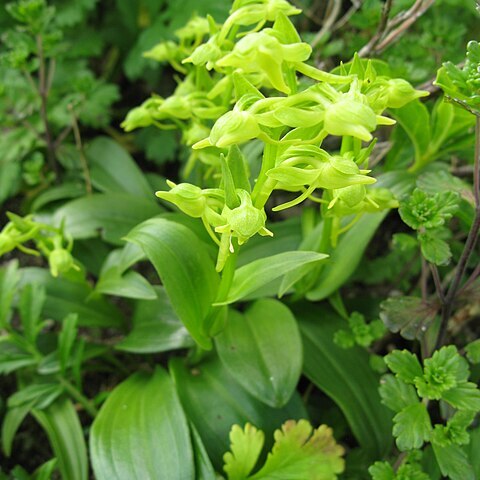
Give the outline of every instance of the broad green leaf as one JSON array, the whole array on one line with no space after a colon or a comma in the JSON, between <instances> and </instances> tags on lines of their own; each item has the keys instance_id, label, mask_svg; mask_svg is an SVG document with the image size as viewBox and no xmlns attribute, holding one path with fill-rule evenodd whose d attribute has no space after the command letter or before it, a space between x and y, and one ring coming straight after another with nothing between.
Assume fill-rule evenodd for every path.
<instances>
[{"instance_id":1,"label":"broad green leaf","mask_svg":"<svg viewBox=\"0 0 480 480\"><path fill-rule=\"evenodd\" d=\"M152 300L156 298L155 291L148 281L141 275L134 271L127 271L132 265L141 260L145 259L145 255L140 246L131 243L127 243L124 248L112 251L106 259L102 267L99 279L95 287L95 292L129 298Z\"/></svg>"},{"instance_id":2,"label":"broad green leaf","mask_svg":"<svg viewBox=\"0 0 480 480\"><path fill-rule=\"evenodd\" d=\"M392 417L388 409L381 404L378 388L379 378L369 366L368 352L358 347L345 350L334 343L333 338L336 331L344 326L344 320L328 309L315 307L311 304L301 304L292 309L299 324L303 339L304 353L304 373L316 386L333 399L342 411L359 443L368 451L371 456L377 458L388 453L391 447L391 443L385 439L391 438Z\"/></svg>"},{"instance_id":3,"label":"broad green leaf","mask_svg":"<svg viewBox=\"0 0 480 480\"><path fill-rule=\"evenodd\" d=\"M51 186L47 189L41 192L33 201L30 208L32 212L37 212L47 205L51 203L63 200L69 200L83 196L86 194L86 189L84 183L80 182L65 182L57 186Z\"/></svg>"},{"instance_id":4,"label":"broad green leaf","mask_svg":"<svg viewBox=\"0 0 480 480\"><path fill-rule=\"evenodd\" d=\"M243 315L233 310L229 311L227 325L220 335L216 336L216 345L220 358L227 369L247 391L260 400L273 407L280 407L286 404L296 388L302 370L302 345L299 331L294 316L286 306L274 299L264 299L255 301Z\"/></svg>"},{"instance_id":5,"label":"broad green leaf","mask_svg":"<svg viewBox=\"0 0 480 480\"><path fill-rule=\"evenodd\" d=\"M169 299L163 287L155 287L156 299L149 301L138 301L135 308L132 319L133 328L125 338L116 344L116 348L122 350L137 353L155 353L190 347L194 344L193 340L184 326L178 318L173 309Z\"/></svg>"},{"instance_id":6,"label":"broad green leaf","mask_svg":"<svg viewBox=\"0 0 480 480\"><path fill-rule=\"evenodd\" d=\"M217 292L219 277L210 258L193 232L182 225L160 218L147 220L128 233L127 240L140 246L153 264L159 275L176 313L194 339L204 348L211 349L211 341L205 321Z\"/></svg>"},{"instance_id":7,"label":"broad green leaf","mask_svg":"<svg viewBox=\"0 0 480 480\"><path fill-rule=\"evenodd\" d=\"M295 270L302 265L319 262L326 259L327 255L315 252L298 251L286 252L256 260L239 268L235 272L233 282L226 300L215 305L226 305L240 300L256 290L291 271Z\"/></svg>"},{"instance_id":8,"label":"broad green leaf","mask_svg":"<svg viewBox=\"0 0 480 480\"><path fill-rule=\"evenodd\" d=\"M38 283L45 287L47 294L43 310L43 316L49 318L60 321L71 313L77 313L79 326L116 327L121 327L123 323L123 319L119 310L100 296L92 297L93 289L87 282L80 283L71 281L64 278L55 278L51 276L48 270L31 267L20 269L21 277L20 286L31 283Z\"/></svg>"},{"instance_id":9,"label":"broad green leaf","mask_svg":"<svg viewBox=\"0 0 480 480\"><path fill-rule=\"evenodd\" d=\"M194 479L194 464L193 453L187 421L172 383L168 375L160 366L152 373L140 372L131 376L115 388L101 409L92 426L90 445L93 469L97 480L144 480L148 479L169 480Z\"/></svg>"},{"instance_id":10,"label":"broad green leaf","mask_svg":"<svg viewBox=\"0 0 480 480\"><path fill-rule=\"evenodd\" d=\"M165 211L161 206L142 197L121 193L108 193L86 196L68 203L63 206L55 212L54 219L55 224L59 225L64 221L65 231L75 239L81 239L97 237L99 231L104 240L110 243L118 245L123 244L122 238L136 225L145 220Z\"/></svg>"},{"instance_id":11,"label":"broad green leaf","mask_svg":"<svg viewBox=\"0 0 480 480\"><path fill-rule=\"evenodd\" d=\"M432 441L432 447L438 464L443 475L452 480L476 480L476 476L472 466L469 461L466 453L460 446L453 444L442 445Z\"/></svg>"},{"instance_id":12,"label":"broad green leaf","mask_svg":"<svg viewBox=\"0 0 480 480\"><path fill-rule=\"evenodd\" d=\"M20 276L18 272L18 261L15 260L0 268L0 328L4 327L10 320L13 297L15 293Z\"/></svg>"},{"instance_id":13,"label":"broad green leaf","mask_svg":"<svg viewBox=\"0 0 480 480\"><path fill-rule=\"evenodd\" d=\"M402 409L394 418L393 434L396 438L396 444L401 451L410 450L416 448L421 448L424 443L429 440L432 429L430 418L427 410L425 404L418 402Z\"/></svg>"},{"instance_id":14,"label":"broad green leaf","mask_svg":"<svg viewBox=\"0 0 480 480\"><path fill-rule=\"evenodd\" d=\"M223 469L227 474L229 480L243 480L248 477L258 460L264 444L264 433L248 423L247 423L243 429L238 425L233 425L229 434L230 444L230 450L224 455L223 459L225 463Z\"/></svg>"},{"instance_id":15,"label":"broad green leaf","mask_svg":"<svg viewBox=\"0 0 480 480\"><path fill-rule=\"evenodd\" d=\"M71 401L66 398L62 397L44 410L33 410L33 414L46 433L53 451L58 461L58 468L61 473L63 480L88 480L88 463L86 446L82 427L79 420L78 415Z\"/></svg>"},{"instance_id":16,"label":"broad green leaf","mask_svg":"<svg viewBox=\"0 0 480 480\"><path fill-rule=\"evenodd\" d=\"M119 193L127 193L134 196L150 198L154 202L154 194L150 187L148 182L140 169L126 150L122 148L119 144L110 138L101 136L95 138L88 146L85 153L89 162L91 179L94 186L98 189L104 192Z\"/></svg>"},{"instance_id":17,"label":"broad green leaf","mask_svg":"<svg viewBox=\"0 0 480 480\"><path fill-rule=\"evenodd\" d=\"M276 430L274 435L275 441L272 451L268 456L264 466L256 474L251 477L252 480L267 480L273 478L280 480L289 480L293 478L311 479L316 478L323 480L336 480L338 474L343 472L345 464L343 458L344 448L335 442L332 429L323 424L314 431L309 422L305 420L296 421L290 420L283 424L281 430Z\"/></svg>"},{"instance_id":18,"label":"broad green leaf","mask_svg":"<svg viewBox=\"0 0 480 480\"><path fill-rule=\"evenodd\" d=\"M155 292L153 287L140 273L133 271L129 271L122 275L114 270L109 270L99 281L95 287L96 292L103 294L111 295L119 297L148 300L152 300L156 298Z\"/></svg>"},{"instance_id":19,"label":"broad green leaf","mask_svg":"<svg viewBox=\"0 0 480 480\"><path fill-rule=\"evenodd\" d=\"M391 112L393 117L397 120L398 124L404 129L414 146L415 154L415 160L412 168L417 169L428 162L431 135L430 120L430 115L426 106L420 100L416 100L409 103L400 109L396 109Z\"/></svg>"},{"instance_id":20,"label":"broad green leaf","mask_svg":"<svg viewBox=\"0 0 480 480\"><path fill-rule=\"evenodd\" d=\"M219 471L223 466L223 455L229 448L228 435L233 424L244 425L249 422L266 432L267 439L280 424L288 419L294 419L307 418L307 414L299 397L295 393L287 405L280 409L271 408L253 397L238 384L235 378L230 375L218 358L211 357L200 364L189 369L181 359L172 359L169 365L180 399L187 415L197 429L214 467Z\"/></svg>"}]
</instances>

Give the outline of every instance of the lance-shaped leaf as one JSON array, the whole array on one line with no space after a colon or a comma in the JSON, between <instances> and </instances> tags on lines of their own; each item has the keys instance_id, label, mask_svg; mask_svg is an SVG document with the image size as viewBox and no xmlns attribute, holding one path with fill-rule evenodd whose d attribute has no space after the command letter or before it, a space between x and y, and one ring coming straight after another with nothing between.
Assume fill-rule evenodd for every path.
<instances>
[{"instance_id":1,"label":"lance-shaped leaf","mask_svg":"<svg viewBox=\"0 0 480 480\"><path fill-rule=\"evenodd\" d=\"M67 398L61 397L52 404L43 410L34 410L33 414L45 431L49 439L54 454L58 461L58 469L60 470L63 480L87 480L88 476L88 464L87 453L83 431L76 411L71 401Z\"/></svg>"},{"instance_id":2,"label":"lance-shaped leaf","mask_svg":"<svg viewBox=\"0 0 480 480\"><path fill-rule=\"evenodd\" d=\"M291 252L286 252L256 260L236 270L231 288L225 301L217 304L222 305L233 303L245 297L254 291L291 271L295 270L299 267L306 264L319 262L326 259L329 256L321 253L307 251L295 251Z\"/></svg>"},{"instance_id":3,"label":"lance-shaped leaf","mask_svg":"<svg viewBox=\"0 0 480 480\"><path fill-rule=\"evenodd\" d=\"M146 221L133 229L127 236L127 240L139 245L153 264L159 275L176 313L192 336L203 348L211 349L211 341L205 321L217 292L219 278L206 250L194 233L185 226L160 218L155 218Z\"/></svg>"}]
</instances>

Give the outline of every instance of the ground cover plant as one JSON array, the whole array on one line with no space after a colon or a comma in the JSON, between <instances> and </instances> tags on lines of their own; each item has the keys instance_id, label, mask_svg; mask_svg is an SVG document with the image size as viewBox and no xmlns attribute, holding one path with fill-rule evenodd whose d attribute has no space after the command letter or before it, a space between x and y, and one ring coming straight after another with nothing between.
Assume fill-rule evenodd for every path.
<instances>
[{"instance_id":1,"label":"ground cover plant","mask_svg":"<svg viewBox=\"0 0 480 480\"><path fill-rule=\"evenodd\" d=\"M3 30L0 63L0 201L3 205L0 238L0 363L1 479L76 479L377 480L480 479L480 369L479 310L480 150L480 16L473 1L295 2L280 0L100 2L21 0L8 4L0 16Z\"/></svg>"}]
</instances>

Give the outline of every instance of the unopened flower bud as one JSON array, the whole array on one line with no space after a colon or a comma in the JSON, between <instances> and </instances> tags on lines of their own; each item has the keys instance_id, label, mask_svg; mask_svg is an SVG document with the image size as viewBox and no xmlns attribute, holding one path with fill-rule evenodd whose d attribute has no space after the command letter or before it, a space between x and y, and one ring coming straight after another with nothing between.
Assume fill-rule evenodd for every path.
<instances>
[{"instance_id":1,"label":"unopened flower bud","mask_svg":"<svg viewBox=\"0 0 480 480\"><path fill-rule=\"evenodd\" d=\"M386 87L388 99L387 100L387 108L400 108L415 99L421 97L430 95L427 91L415 90L411 84L403 79L395 78L388 80Z\"/></svg>"},{"instance_id":2,"label":"unopened flower bud","mask_svg":"<svg viewBox=\"0 0 480 480\"><path fill-rule=\"evenodd\" d=\"M125 120L121 123L121 127L127 132L129 132L137 128L146 127L150 126L152 123L152 118L151 114L147 108L146 109L143 105L132 109L129 111Z\"/></svg>"},{"instance_id":3,"label":"unopened flower bud","mask_svg":"<svg viewBox=\"0 0 480 480\"><path fill-rule=\"evenodd\" d=\"M201 218L205 212L206 202L205 196L203 194L201 188L191 184L183 183L177 185L172 182L167 181L168 185L173 188L169 191L157 191L156 196L174 204L181 210L188 215L195 218Z\"/></svg>"},{"instance_id":4,"label":"unopened flower bud","mask_svg":"<svg viewBox=\"0 0 480 480\"><path fill-rule=\"evenodd\" d=\"M259 125L254 116L247 112L239 111L235 109L226 113L217 120L212 129L208 138L194 145L193 148L201 148L212 145L217 147L222 148L235 144L241 143L257 137L261 132Z\"/></svg>"},{"instance_id":5,"label":"unopened flower bud","mask_svg":"<svg viewBox=\"0 0 480 480\"><path fill-rule=\"evenodd\" d=\"M66 273L74 267L74 260L70 252L63 248L56 248L49 254L48 258L50 269L52 276L56 277L60 274Z\"/></svg>"}]
</instances>

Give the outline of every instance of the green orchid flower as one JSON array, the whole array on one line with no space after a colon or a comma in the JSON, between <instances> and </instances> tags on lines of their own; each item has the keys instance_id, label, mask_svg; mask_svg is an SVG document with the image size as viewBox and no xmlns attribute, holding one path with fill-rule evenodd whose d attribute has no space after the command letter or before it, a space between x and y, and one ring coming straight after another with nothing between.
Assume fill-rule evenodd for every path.
<instances>
[{"instance_id":1,"label":"green orchid flower","mask_svg":"<svg viewBox=\"0 0 480 480\"><path fill-rule=\"evenodd\" d=\"M234 69L246 74L256 74L263 78L262 84L266 86L272 87L284 93L288 94L292 92L285 81L284 74L284 68L290 64L300 63L308 59L311 53L311 47L305 43L300 43L284 44L279 41L272 29L266 29L262 31L250 33L241 39L235 46L232 52L228 54L216 62L217 67L231 67Z\"/></svg>"},{"instance_id":2,"label":"green orchid flower","mask_svg":"<svg viewBox=\"0 0 480 480\"><path fill-rule=\"evenodd\" d=\"M328 189L341 189L355 185L363 185L375 183L375 179L366 175L370 170L361 170L351 156L332 156L320 148L312 145L288 147L281 156L278 166L266 172L267 177L280 183L277 187L290 189L307 187L299 197L287 203L274 207L274 211L282 210L298 204L313 194L317 188Z\"/></svg>"}]
</instances>

